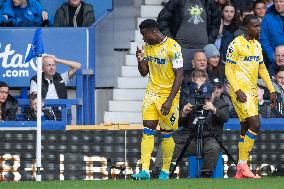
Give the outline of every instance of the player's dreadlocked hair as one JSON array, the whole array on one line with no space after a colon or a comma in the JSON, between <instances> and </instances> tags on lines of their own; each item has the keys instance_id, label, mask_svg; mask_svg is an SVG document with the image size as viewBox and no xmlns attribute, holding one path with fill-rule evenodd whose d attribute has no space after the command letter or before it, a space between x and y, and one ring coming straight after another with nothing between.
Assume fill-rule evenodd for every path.
<instances>
[{"instance_id":1,"label":"player's dreadlocked hair","mask_svg":"<svg viewBox=\"0 0 284 189\"><path fill-rule=\"evenodd\" d=\"M243 20L243 26L247 27L250 23L251 21L251 20L255 19L259 19L258 18L256 15L252 14L249 14L245 16Z\"/></svg>"},{"instance_id":2,"label":"player's dreadlocked hair","mask_svg":"<svg viewBox=\"0 0 284 189\"><path fill-rule=\"evenodd\" d=\"M139 28L140 30L145 29L159 29L158 24L155 20L151 19L147 19L143 21L142 21L140 25L139 24Z\"/></svg>"}]
</instances>

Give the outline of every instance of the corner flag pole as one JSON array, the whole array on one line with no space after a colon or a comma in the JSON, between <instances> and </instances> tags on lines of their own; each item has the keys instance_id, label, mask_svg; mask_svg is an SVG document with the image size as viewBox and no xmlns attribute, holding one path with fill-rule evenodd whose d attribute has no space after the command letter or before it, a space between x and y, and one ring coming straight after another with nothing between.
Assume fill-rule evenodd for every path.
<instances>
[{"instance_id":1,"label":"corner flag pole","mask_svg":"<svg viewBox=\"0 0 284 189\"><path fill-rule=\"evenodd\" d=\"M36 145L36 168L37 166L36 175L36 181L41 181L41 172L40 174L41 168L41 126L42 122L41 118L42 112L42 96L41 92L42 84L42 58L43 57L39 56L36 58L37 68L37 127L36 140L37 138Z\"/></svg>"},{"instance_id":2,"label":"corner flag pole","mask_svg":"<svg viewBox=\"0 0 284 189\"><path fill-rule=\"evenodd\" d=\"M37 127L36 154L36 168L37 166L36 175L36 181L41 181L41 173L40 175L41 167L41 127L42 121L41 123L42 107L42 96L41 92L42 86L42 54L44 54L44 50L42 40L42 32L41 28L37 28L37 29L34 34L31 48L25 60L25 64L26 63L30 61L34 58L36 57L37 69Z\"/></svg>"}]
</instances>

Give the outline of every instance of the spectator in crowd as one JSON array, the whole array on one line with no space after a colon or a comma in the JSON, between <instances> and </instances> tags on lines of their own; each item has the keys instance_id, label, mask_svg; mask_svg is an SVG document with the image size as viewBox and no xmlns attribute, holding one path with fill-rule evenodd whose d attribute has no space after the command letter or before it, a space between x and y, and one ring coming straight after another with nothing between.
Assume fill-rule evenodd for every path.
<instances>
[{"instance_id":1,"label":"spectator in crowd","mask_svg":"<svg viewBox=\"0 0 284 189\"><path fill-rule=\"evenodd\" d=\"M30 105L30 107L25 110L23 114L24 114L24 120L29 121L36 121L37 119L37 94L33 93L29 95ZM50 113L47 109L43 108L42 109L42 117L41 115L42 120L54 120L57 118L54 115L50 114Z\"/></svg>"},{"instance_id":2,"label":"spectator in crowd","mask_svg":"<svg viewBox=\"0 0 284 189\"><path fill-rule=\"evenodd\" d=\"M191 73L195 70L202 70L206 71L209 78L210 79L212 78L212 74L214 74L208 68L208 63L206 55L204 51L203 50L199 50L195 52L193 56L192 63L193 68L188 72L186 73L184 78L183 83L191 82Z\"/></svg>"},{"instance_id":3,"label":"spectator in crowd","mask_svg":"<svg viewBox=\"0 0 284 189\"><path fill-rule=\"evenodd\" d=\"M240 11L240 16L241 22L243 20L246 15L250 14L254 14L254 11L252 7L248 7L248 8L241 10Z\"/></svg>"},{"instance_id":4,"label":"spectator in crowd","mask_svg":"<svg viewBox=\"0 0 284 189\"><path fill-rule=\"evenodd\" d=\"M62 5L56 12L54 20L54 26L57 27L88 27L92 25L95 21L95 17L93 7L92 5L85 2L81 0L68 0L68 1L62 4Z\"/></svg>"},{"instance_id":5,"label":"spectator in crowd","mask_svg":"<svg viewBox=\"0 0 284 189\"><path fill-rule=\"evenodd\" d=\"M279 85L282 90L284 90L284 65L281 65L276 67L275 75L275 79L276 81ZM282 92L283 93L284 95L284 92Z\"/></svg>"},{"instance_id":6,"label":"spectator in crowd","mask_svg":"<svg viewBox=\"0 0 284 189\"><path fill-rule=\"evenodd\" d=\"M217 39L215 42L216 47L219 49L221 56L221 60L223 60L225 61L226 54L228 46L233 39L238 35L236 32L240 27L241 23L235 4L231 1L226 1L224 5L222 7L222 15L221 24L219 30L219 34Z\"/></svg>"},{"instance_id":7,"label":"spectator in crowd","mask_svg":"<svg viewBox=\"0 0 284 189\"><path fill-rule=\"evenodd\" d=\"M66 86L73 77L78 69L80 69L81 65L80 63L73 61L61 59L58 58L53 55L46 55L48 56L43 56L42 61L42 72L43 70L42 77L42 99L67 99L67 90ZM30 94L38 92L37 91L37 76L33 76L31 79L30 86ZM56 66L57 64L61 64L69 67L71 68L67 71L63 73L59 74L56 70ZM53 109L54 113L55 114L57 119L60 119L60 115L61 115L60 111L57 109Z\"/></svg>"},{"instance_id":8,"label":"spectator in crowd","mask_svg":"<svg viewBox=\"0 0 284 189\"><path fill-rule=\"evenodd\" d=\"M176 130L178 126L179 112L180 87L183 79L183 60L180 45L172 39L165 36L159 31L158 24L154 19L146 19L139 25L140 31L146 44L144 50L137 47L136 56L138 63L138 69L142 77L144 77L150 74L148 84L143 103L142 113L144 130L141 145L141 152L142 170L138 173L132 175L132 179L137 180L146 180L150 179L149 169L150 167L151 154L154 148L154 135L159 123L162 138L163 158L163 166L159 176L160 181L169 179L169 172L174 146L174 142L172 136L172 131Z\"/></svg>"},{"instance_id":9,"label":"spectator in crowd","mask_svg":"<svg viewBox=\"0 0 284 189\"><path fill-rule=\"evenodd\" d=\"M0 10L0 23L4 26L26 27L50 26L53 25L53 19L43 8L39 1L35 0L7 0L2 3L2 7Z\"/></svg>"},{"instance_id":10,"label":"spectator in crowd","mask_svg":"<svg viewBox=\"0 0 284 189\"><path fill-rule=\"evenodd\" d=\"M166 3L164 7L159 14L157 20L159 24L160 29L163 34L174 39L181 45L184 61L184 67L185 73L189 72L192 68L191 61L195 52L202 49L209 42L214 42L218 34L218 28L220 24L220 18L221 12L219 6L217 2L213 0L198 0L194 1L186 0L171 0Z\"/></svg>"},{"instance_id":11,"label":"spectator in crowd","mask_svg":"<svg viewBox=\"0 0 284 189\"><path fill-rule=\"evenodd\" d=\"M278 65L280 66L276 66L275 73L271 80L277 94L277 103L275 107L270 110L272 115L272 116L269 117L284 117L284 65ZM260 79L259 78L258 83L259 87L264 90L264 96L268 96L267 94L268 89L265 86L264 82Z\"/></svg>"},{"instance_id":12,"label":"spectator in crowd","mask_svg":"<svg viewBox=\"0 0 284 189\"><path fill-rule=\"evenodd\" d=\"M274 56L275 60L276 67L277 66L284 65L284 45L280 45L276 47Z\"/></svg>"},{"instance_id":13,"label":"spectator in crowd","mask_svg":"<svg viewBox=\"0 0 284 189\"><path fill-rule=\"evenodd\" d=\"M1 82L0 80L0 121L9 121L16 120L16 115L18 108L18 103L16 99L12 96L9 93L9 87L5 82Z\"/></svg>"},{"instance_id":14,"label":"spectator in crowd","mask_svg":"<svg viewBox=\"0 0 284 189\"><path fill-rule=\"evenodd\" d=\"M211 75L210 78L214 78L218 77L219 78L223 81L225 80L225 66L223 61L221 61L220 57L220 53L219 51L214 44L207 44L204 48L205 53L207 58L208 66L207 70L208 70L209 75Z\"/></svg>"},{"instance_id":15,"label":"spectator in crowd","mask_svg":"<svg viewBox=\"0 0 284 189\"><path fill-rule=\"evenodd\" d=\"M196 51L193 56L192 64L193 66L193 70L191 71L196 70L204 70L206 71L208 66L207 66L208 64L206 55L204 51Z\"/></svg>"},{"instance_id":16,"label":"spectator in crowd","mask_svg":"<svg viewBox=\"0 0 284 189\"><path fill-rule=\"evenodd\" d=\"M257 40L260 28L260 22L257 16L253 15L247 15L244 19L243 24L245 31L245 35L238 36L231 42L228 48L225 70L226 76L230 85L230 96L236 111L240 120L241 132L239 143L239 159L237 167L237 172L234 178L260 178L251 172L247 163L250 152L254 146L254 142L259 132L260 126L257 98L257 82L258 76L260 76L270 91L271 106L274 107L276 103L276 94L268 73L263 61L262 51L261 46Z\"/></svg>"},{"instance_id":17,"label":"spectator in crowd","mask_svg":"<svg viewBox=\"0 0 284 189\"><path fill-rule=\"evenodd\" d=\"M264 0L256 0L254 3L253 7L255 15L258 16L258 17L261 23L263 18L266 14L266 4Z\"/></svg>"},{"instance_id":18,"label":"spectator in crowd","mask_svg":"<svg viewBox=\"0 0 284 189\"><path fill-rule=\"evenodd\" d=\"M283 28L284 22L283 16L284 18L284 1L282 0L275 0L273 5L270 9L266 16L263 19L261 26L260 38L260 42L262 46L264 52L267 57L269 62L267 64L268 70L271 76L275 75L273 73L275 69L275 63L274 52L276 47L280 45L284 45L284 32Z\"/></svg>"},{"instance_id":19,"label":"spectator in crowd","mask_svg":"<svg viewBox=\"0 0 284 189\"><path fill-rule=\"evenodd\" d=\"M274 56L276 67L276 69L270 72L270 76L271 76L274 87L274 88L278 88L275 84L276 82L275 77L276 73L275 75L275 71L277 68L278 70L280 66L284 66L284 45L278 45L280 46L276 47ZM269 92L267 88L265 86L264 82L260 79L258 79L258 83L264 90L265 91L264 96L265 99L269 99ZM277 93L280 93L278 90Z\"/></svg>"},{"instance_id":20,"label":"spectator in crowd","mask_svg":"<svg viewBox=\"0 0 284 189\"><path fill-rule=\"evenodd\" d=\"M210 127L218 137L221 141L222 137L223 127L225 122L229 119L229 114L228 105L223 98L223 93L224 87L219 78L215 78L214 80L213 87L208 81L208 76L204 70L196 70L192 72L192 76L193 82L189 85L183 87L181 95L181 107L180 112L181 116L179 125L180 129L174 133L175 147L173 155L173 160L175 160L181 152L188 138L193 131L196 124L194 121L197 115L197 111L193 108L195 92L193 92L196 87L200 90L207 91L203 93L206 98L206 101L202 109L206 112L205 115L205 124L203 128L203 134L202 157L204 161L204 165L201 173L201 177L211 177L216 166L219 154L221 149L218 143L213 136L212 137L207 128ZM159 146L158 149L154 166L153 170L158 171L162 166L162 159L161 146ZM196 155L196 137L194 137L186 151L184 157L188 157L188 155Z\"/></svg>"},{"instance_id":21,"label":"spectator in crowd","mask_svg":"<svg viewBox=\"0 0 284 189\"><path fill-rule=\"evenodd\" d=\"M279 65L281 66L277 66L275 72L275 78L273 79L272 80L274 87L277 93L277 103L275 109L272 109L273 113L278 117L284 117L284 65Z\"/></svg>"}]
</instances>

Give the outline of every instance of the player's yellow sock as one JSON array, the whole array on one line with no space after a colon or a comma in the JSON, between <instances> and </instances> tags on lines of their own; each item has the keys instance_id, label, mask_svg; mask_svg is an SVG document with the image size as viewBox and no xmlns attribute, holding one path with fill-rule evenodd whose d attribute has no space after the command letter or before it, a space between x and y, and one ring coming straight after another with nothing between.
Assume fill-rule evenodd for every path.
<instances>
[{"instance_id":1,"label":"player's yellow sock","mask_svg":"<svg viewBox=\"0 0 284 189\"><path fill-rule=\"evenodd\" d=\"M248 161L249 157L249 153L252 149L254 145L254 142L256 138L257 134L253 132L250 130L248 130L245 135L243 139L243 144L240 145L240 142L239 145L239 163L244 161Z\"/></svg>"},{"instance_id":2,"label":"player's yellow sock","mask_svg":"<svg viewBox=\"0 0 284 189\"><path fill-rule=\"evenodd\" d=\"M175 145L174 141L172 137L172 134L168 134L162 134L162 143L163 159L163 165L162 170L168 172L171 164L172 157Z\"/></svg>"},{"instance_id":3,"label":"player's yellow sock","mask_svg":"<svg viewBox=\"0 0 284 189\"><path fill-rule=\"evenodd\" d=\"M249 129L246 133L245 137L244 138L244 145L248 153L249 155L249 153L252 149L254 145L254 142L257 136L257 134L250 130Z\"/></svg>"},{"instance_id":4,"label":"player's yellow sock","mask_svg":"<svg viewBox=\"0 0 284 189\"><path fill-rule=\"evenodd\" d=\"M247 161L247 156L248 158L247 152L244 146L244 138L245 136L240 135L238 146L239 150L239 163L242 161Z\"/></svg>"},{"instance_id":5,"label":"player's yellow sock","mask_svg":"<svg viewBox=\"0 0 284 189\"><path fill-rule=\"evenodd\" d=\"M141 143L141 154L142 170L150 171L149 170L149 169L151 157L152 152L154 148L154 137L155 131L148 128L144 128L143 135Z\"/></svg>"}]
</instances>

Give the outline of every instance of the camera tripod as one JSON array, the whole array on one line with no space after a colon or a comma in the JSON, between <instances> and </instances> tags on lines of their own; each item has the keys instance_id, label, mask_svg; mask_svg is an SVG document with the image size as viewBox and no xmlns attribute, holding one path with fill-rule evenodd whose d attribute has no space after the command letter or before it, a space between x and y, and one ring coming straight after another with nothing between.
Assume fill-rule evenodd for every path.
<instances>
[{"instance_id":1,"label":"camera tripod","mask_svg":"<svg viewBox=\"0 0 284 189\"><path fill-rule=\"evenodd\" d=\"M172 178L173 175L176 168L179 164L183 157L192 140L196 133L196 149L197 169L197 177L200 177L201 173L200 166L202 157L202 153L203 135L203 129L205 121L205 117L203 115L199 115L198 117L197 115L197 121L192 133L191 134L187 140L185 145L180 153L172 170L170 173L169 177ZM237 163L228 151L223 145L221 140L218 137L209 126L207 128L211 136L213 136L223 150L228 156L231 161L236 165L237 165Z\"/></svg>"}]
</instances>

